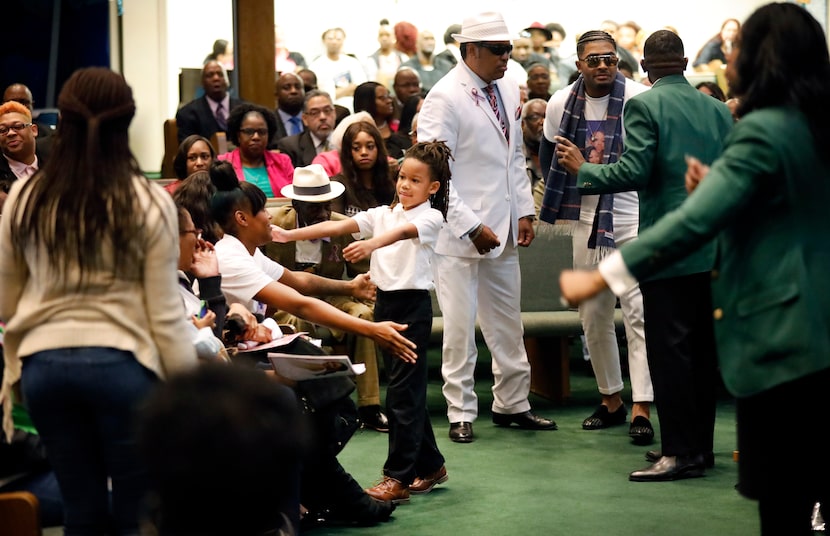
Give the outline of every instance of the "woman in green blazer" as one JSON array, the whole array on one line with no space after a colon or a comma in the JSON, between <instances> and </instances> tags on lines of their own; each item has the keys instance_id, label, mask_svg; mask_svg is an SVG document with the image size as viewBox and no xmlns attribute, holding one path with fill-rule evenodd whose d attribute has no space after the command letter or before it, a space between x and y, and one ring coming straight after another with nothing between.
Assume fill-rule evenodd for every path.
<instances>
[{"instance_id":1,"label":"woman in green blazer","mask_svg":"<svg viewBox=\"0 0 830 536\"><path fill-rule=\"evenodd\" d=\"M827 433L826 394L830 381L830 211L830 65L826 39L818 22L803 8L793 4L769 4L755 11L746 22L726 74L732 90L740 99L739 120L729 137L723 155L708 169L690 157L686 186L693 191L684 204L606 260L593 272L563 272L560 281L564 298L575 304L608 286L618 295L637 279L645 278L715 238L718 258L712 274L713 311L721 371L727 388L737 397L738 445L740 451L739 490L747 497L758 500L762 534L811 534L810 515L816 501L826 507L830 498L830 459L820 438ZM786 452L800 452L797 464Z\"/></svg>"}]
</instances>

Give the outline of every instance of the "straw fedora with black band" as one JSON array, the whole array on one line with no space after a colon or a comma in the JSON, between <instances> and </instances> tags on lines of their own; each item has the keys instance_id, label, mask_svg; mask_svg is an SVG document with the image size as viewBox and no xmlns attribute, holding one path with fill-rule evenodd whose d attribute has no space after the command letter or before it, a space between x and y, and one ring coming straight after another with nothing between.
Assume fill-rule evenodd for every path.
<instances>
[{"instance_id":1,"label":"straw fedora with black band","mask_svg":"<svg viewBox=\"0 0 830 536\"><path fill-rule=\"evenodd\" d=\"M329 201L341 195L346 188L342 183L330 181L325 169L319 164L312 164L307 166L295 168L292 184L284 186L280 191L283 196L291 199L308 202L319 203Z\"/></svg>"}]
</instances>

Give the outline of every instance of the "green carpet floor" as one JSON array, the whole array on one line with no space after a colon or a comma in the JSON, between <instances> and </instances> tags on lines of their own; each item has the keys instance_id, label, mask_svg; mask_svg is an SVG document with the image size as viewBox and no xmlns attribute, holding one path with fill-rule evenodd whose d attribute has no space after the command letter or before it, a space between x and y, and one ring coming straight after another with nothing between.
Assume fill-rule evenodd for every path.
<instances>
[{"instance_id":1,"label":"green carpet floor","mask_svg":"<svg viewBox=\"0 0 830 536\"><path fill-rule=\"evenodd\" d=\"M759 534L756 504L741 497L734 489L738 469L731 456L735 448L734 403L724 394L718 406L715 443L715 467L703 478L663 483L629 483L628 472L648 466L643 457L647 448L631 445L626 425L598 431L582 431L581 422L600 401L589 365L578 356L571 359L572 398L560 407L533 395L530 401L537 412L558 422L559 430L540 432L503 429L491 425L490 414L492 378L487 354L480 357L477 373L480 415L474 426L476 441L470 444L454 444L447 438L446 404L441 394L440 361L437 350L430 353L429 407L438 442L445 457L450 480L427 495L413 496L410 504L398 507L391 522L368 528L317 528L310 532L316 536L348 534L447 535L592 535L635 536L658 535L722 536ZM380 477L387 450L387 435L371 431L358 431L339 458L363 487L371 486ZM654 410L651 419L658 426Z\"/></svg>"}]
</instances>

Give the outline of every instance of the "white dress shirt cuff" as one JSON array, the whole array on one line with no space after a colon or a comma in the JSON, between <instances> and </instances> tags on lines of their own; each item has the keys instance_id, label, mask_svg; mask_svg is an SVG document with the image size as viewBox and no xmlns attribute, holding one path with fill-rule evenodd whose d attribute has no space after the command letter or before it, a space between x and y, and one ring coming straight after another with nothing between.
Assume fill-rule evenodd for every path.
<instances>
[{"instance_id":1,"label":"white dress shirt cuff","mask_svg":"<svg viewBox=\"0 0 830 536\"><path fill-rule=\"evenodd\" d=\"M609 287L616 296L620 296L624 294L629 290L637 285L637 281L629 271L619 250L612 253L601 262L598 266L598 270Z\"/></svg>"}]
</instances>

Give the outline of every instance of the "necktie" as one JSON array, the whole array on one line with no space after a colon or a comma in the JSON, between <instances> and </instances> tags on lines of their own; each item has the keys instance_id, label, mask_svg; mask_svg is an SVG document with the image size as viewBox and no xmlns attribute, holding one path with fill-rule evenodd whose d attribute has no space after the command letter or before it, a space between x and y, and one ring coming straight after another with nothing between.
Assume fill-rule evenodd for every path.
<instances>
[{"instance_id":1,"label":"necktie","mask_svg":"<svg viewBox=\"0 0 830 536\"><path fill-rule=\"evenodd\" d=\"M503 134L508 137L506 125L504 121L501 116L499 108L497 99L494 88L492 84L489 84L484 88L488 96L488 100L494 112L495 116L501 127Z\"/></svg>"},{"instance_id":2,"label":"necktie","mask_svg":"<svg viewBox=\"0 0 830 536\"><path fill-rule=\"evenodd\" d=\"M225 114L223 108L222 103L219 104L216 110L215 116L217 123L221 130L226 131L227 129L227 122Z\"/></svg>"},{"instance_id":3,"label":"necktie","mask_svg":"<svg viewBox=\"0 0 830 536\"><path fill-rule=\"evenodd\" d=\"M295 116L288 119L291 124L291 135L296 135L302 133L301 123L301 119Z\"/></svg>"}]
</instances>

